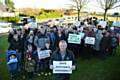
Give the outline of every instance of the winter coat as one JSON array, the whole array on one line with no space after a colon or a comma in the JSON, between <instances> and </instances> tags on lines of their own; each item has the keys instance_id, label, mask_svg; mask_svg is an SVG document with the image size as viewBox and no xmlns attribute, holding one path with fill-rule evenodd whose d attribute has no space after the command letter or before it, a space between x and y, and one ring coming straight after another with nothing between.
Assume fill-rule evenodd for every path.
<instances>
[{"instance_id":1,"label":"winter coat","mask_svg":"<svg viewBox=\"0 0 120 80\"><path fill-rule=\"evenodd\" d=\"M34 44L35 46L40 48L43 49L45 48L45 44L48 42L50 42L50 41L49 37L45 34L40 34L36 36L34 42Z\"/></svg>"},{"instance_id":2,"label":"winter coat","mask_svg":"<svg viewBox=\"0 0 120 80\"><path fill-rule=\"evenodd\" d=\"M72 61L72 65L75 65L75 58L73 52L72 52L68 50L66 50L66 53L64 59L62 59L62 57L60 53L60 50L58 48L56 51L55 50L51 56L50 63L50 65L53 65L53 61Z\"/></svg>"},{"instance_id":3,"label":"winter coat","mask_svg":"<svg viewBox=\"0 0 120 80\"><path fill-rule=\"evenodd\" d=\"M34 72L35 61L33 60L29 61L28 59L25 63L25 70L28 72Z\"/></svg>"}]
</instances>

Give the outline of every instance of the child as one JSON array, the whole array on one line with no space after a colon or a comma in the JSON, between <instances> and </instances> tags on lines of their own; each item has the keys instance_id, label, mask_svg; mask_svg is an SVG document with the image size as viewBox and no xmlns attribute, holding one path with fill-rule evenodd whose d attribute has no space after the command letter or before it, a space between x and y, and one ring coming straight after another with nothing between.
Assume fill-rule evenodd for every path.
<instances>
[{"instance_id":1,"label":"child","mask_svg":"<svg viewBox=\"0 0 120 80\"><path fill-rule=\"evenodd\" d=\"M35 63L35 61L29 56L26 61L25 64L25 69L27 72L28 80L32 80L33 76L34 69Z\"/></svg>"},{"instance_id":2,"label":"child","mask_svg":"<svg viewBox=\"0 0 120 80\"><path fill-rule=\"evenodd\" d=\"M50 57L46 57L48 58L45 58L46 64L45 76L50 75L51 75L51 73L49 69L49 63ZM46 46L45 50L47 50L50 54L50 56L52 52L50 48L50 43L48 42L44 45Z\"/></svg>"},{"instance_id":3,"label":"child","mask_svg":"<svg viewBox=\"0 0 120 80\"><path fill-rule=\"evenodd\" d=\"M41 71L41 74L38 74L38 76L43 75L48 76L46 75L51 75L50 71L49 73L47 73L49 70L48 71L49 67L49 57L45 57L47 58L39 58L38 61L38 68L40 73ZM45 51L49 53L51 53L51 50L49 49L50 45L50 43L48 42L45 44L46 48L42 50L39 48L37 48L37 53L38 55L40 51Z\"/></svg>"},{"instance_id":4,"label":"child","mask_svg":"<svg viewBox=\"0 0 120 80\"><path fill-rule=\"evenodd\" d=\"M28 43L27 48L25 55L25 59L28 59L29 56L33 57L32 56L33 51L32 47L32 46L33 45L29 44Z\"/></svg>"},{"instance_id":5,"label":"child","mask_svg":"<svg viewBox=\"0 0 120 80\"><path fill-rule=\"evenodd\" d=\"M112 34L112 46L111 55L115 55L116 53L117 48L119 44L118 39L118 38L115 33L113 36Z\"/></svg>"},{"instance_id":6,"label":"child","mask_svg":"<svg viewBox=\"0 0 120 80\"><path fill-rule=\"evenodd\" d=\"M17 63L18 61L16 56L15 55L11 55L10 58L10 59L7 63L8 65L13 63Z\"/></svg>"},{"instance_id":7,"label":"child","mask_svg":"<svg viewBox=\"0 0 120 80\"><path fill-rule=\"evenodd\" d=\"M11 74L11 78L14 79L18 70L18 60L16 56L12 54L12 56L11 54L8 62L7 61L8 68Z\"/></svg>"}]
</instances>

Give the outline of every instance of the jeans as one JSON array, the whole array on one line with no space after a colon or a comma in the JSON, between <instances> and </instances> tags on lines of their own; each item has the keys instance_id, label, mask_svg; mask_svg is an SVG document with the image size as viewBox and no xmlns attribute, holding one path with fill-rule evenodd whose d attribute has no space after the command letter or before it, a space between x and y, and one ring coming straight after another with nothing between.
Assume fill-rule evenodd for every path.
<instances>
[{"instance_id":1,"label":"jeans","mask_svg":"<svg viewBox=\"0 0 120 80\"><path fill-rule=\"evenodd\" d=\"M45 72L48 67L48 63L46 59L41 59L39 63L38 61L38 71L41 72Z\"/></svg>"}]
</instances>

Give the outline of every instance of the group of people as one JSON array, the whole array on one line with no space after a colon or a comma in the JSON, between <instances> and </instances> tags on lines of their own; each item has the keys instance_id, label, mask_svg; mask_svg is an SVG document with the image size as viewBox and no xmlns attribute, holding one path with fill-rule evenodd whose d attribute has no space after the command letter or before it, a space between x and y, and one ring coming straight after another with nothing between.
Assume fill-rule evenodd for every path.
<instances>
[{"instance_id":1,"label":"group of people","mask_svg":"<svg viewBox=\"0 0 120 80\"><path fill-rule=\"evenodd\" d=\"M119 34L112 30L107 27L106 28L102 28L102 26L98 25L97 24L97 18L96 20L92 20L92 18L88 18L82 21L81 20L81 25L79 26L68 25L64 27L55 25L51 27L48 25L44 24L40 25L36 28L27 28L29 29L22 28L17 30L15 29L10 30L8 37L9 46L8 48L8 52L12 50L16 51L18 56L18 58L14 55L9 56L10 58L7 63L9 65L11 65L12 62L17 62L19 67L17 72L23 71L27 72L27 78L28 80L32 80L33 79L33 75L37 75L36 74L39 76L43 75L48 76L46 75L51 75L52 72L50 71L54 69L53 65L53 61L72 61L72 70L75 70L75 58L77 58L81 57L89 60L92 56L96 56L102 58L100 59L104 59L109 55L115 55L117 47L118 45L119 47ZM80 44L69 43L68 39L70 34L82 35L81 36ZM54 80L68 80L70 79L70 75L68 74L54 74ZM49 50L50 56L45 58L40 58L39 55L38 55L40 51L44 51L45 50ZM94 44L88 44L85 42L85 38L87 37L91 37L95 39L95 40ZM11 69L9 66L9 70L10 70L14 69L15 71L13 74L17 71L16 70L12 67ZM11 76L14 77L14 75Z\"/></svg>"}]
</instances>

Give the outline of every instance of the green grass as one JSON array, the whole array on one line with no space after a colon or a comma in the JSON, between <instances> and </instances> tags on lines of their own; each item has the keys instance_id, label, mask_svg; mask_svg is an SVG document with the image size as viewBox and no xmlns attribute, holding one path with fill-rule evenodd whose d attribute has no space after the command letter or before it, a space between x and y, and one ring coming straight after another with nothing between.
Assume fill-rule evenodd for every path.
<instances>
[{"instance_id":1,"label":"green grass","mask_svg":"<svg viewBox=\"0 0 120 80\"><path fill-rule=\"evenodd\" d=\"M71 76L71 80L120 80L120 75L119 77L120 73L120 46L117 50L117 54L114 56L108 56L108 58L104 60L99 59L95 58L92 58L92 59L88 61L89 60L84 60L80 58L81 59L77 59L77 68L74 72L73 70L73 74ZM6 60L6 56L5 53L8 45L7 40L7 36L0 36L0 78L1 76L3 80L9 80L9 74L7 70L6 63L5 58ZM51 76L47 77L41 76L43 77L35 77L35 80L52 80L52 77ZM21 80L21 79L22 78L18 79Z\"/></svg>"},{"instance_id":2,"label":"green grass","mask_svg":"<svg viewBox=\"0 0 120 80\"><path fill-rule=\"evenodd\" d=\"M7 35L3 36L0 36L0 77L4 78L2 79L4 80L8 80L8 76L9 77L6 65L6 54L5 54L8 46L7 39Z\"/></svg>"}]
</instances>

